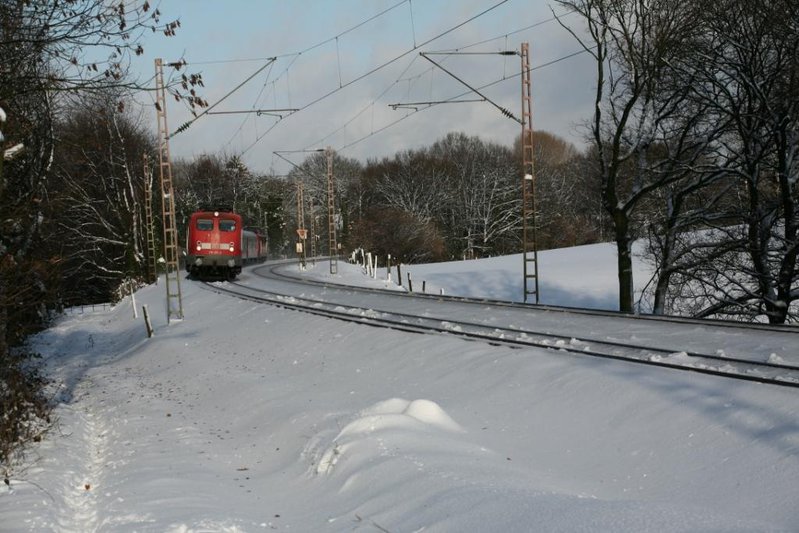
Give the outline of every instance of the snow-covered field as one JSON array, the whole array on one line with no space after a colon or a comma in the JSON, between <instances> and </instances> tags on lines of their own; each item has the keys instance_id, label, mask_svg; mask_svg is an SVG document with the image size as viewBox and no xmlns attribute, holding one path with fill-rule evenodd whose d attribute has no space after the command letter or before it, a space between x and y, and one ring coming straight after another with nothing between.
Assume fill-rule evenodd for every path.
<instances>
[{"instance_id":1,"label":"snow-covered field","mask_svg":"<svg viewBox=\"0 0 799 533\"><path fill-rule=\"evenodd\" d=\"M563 249L539 252L539 297L542 304L610 310L618 310L618 283L615 244L604 243ZM421 290L421 282L426 280L426 292L437 293L443 288L446 294L523 302L523 291L522 256L517 254L473 261L464 261L407 266L403 267L405 271L410 272L414 290ZM652 275L650 267L640 258L642 243L636 242L633 248L634 258L633 268L637 301ZM407 276L403 271L404 283L407 287ZM396 280L396 270L393 275Z\"/></svg>"},{"instance_id":2,"label":"snow-covered field","mask_svg":"<svg viewBox=\"0 0 799 533\"><path fill-rule=\"evenodd\" d=\"M59 422L42 444L30 451L28 467L13 473L10 487L0 488L0 531L203 531L447 531L799 531L799 395L796 391L535 349L512 349L438 336L387 331L228 298L202 289L196 282L182 282L185 320L166 325L164 285L147 287L137 293L137 303L150 306L156 335L147 340L143 320L133 318L129 299L110 310L66 317L34 340L55 382ZM601 247L545 254L541 257L543 302L562 304L615 302L614 257ZM511 279L501 264L519 257L412 267L414 284L427 280L428 290L519 300L518 264ZM337 280L381 285L384 281L364 279L357 269L342 264ZM307 274L325 279L325 261Z\"/></svg>"}]
</instances>

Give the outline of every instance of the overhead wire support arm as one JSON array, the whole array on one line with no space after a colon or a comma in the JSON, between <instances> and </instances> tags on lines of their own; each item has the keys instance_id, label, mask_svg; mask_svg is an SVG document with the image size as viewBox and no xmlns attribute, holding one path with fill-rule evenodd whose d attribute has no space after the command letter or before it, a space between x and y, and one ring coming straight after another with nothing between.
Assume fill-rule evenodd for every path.
<instances>
[{"instance_id":1,"label":"overhead wire support arm","mask_svg":"<svg viewBox=\"0 0 799 533\"><path fill-rule=\"evenodd\" d=\"M452 51L429 52L419 53L422 55L449 55L447 56L456 55L489 55L512 56L518 56L519 54L516 50L507 50L495 52L463 52L456 50Z\"/></svg>"},{"instance_id":2,"label":"overhead wire support arm","mask_svg":"<svg viewBox=\"0 0 799 533\"><path fill-rule=\"evenodd\" d=\"M205 115L210 113L212 109L213 109L251 80L269 66L273 64L277 59L277 57L270 57L266 63L224 96L204 111L190 120L186 122L179 127L172 133L166 137L169 139L189 128L192 124Z\"/></svg>"},{"instance_id":3,"label":"overhead wire support arm","mask_svg":"<svg viewBox=\"0 0 799 533\"><path fill-rule=\"evenodd\" d=\"M509 110L499 105L480 92L479 90L469 84L459 77L454 74L432 59L428 57L427 53L421 51L419 55L426 59L468 88L473 92L481 97L495 107L505 116L523 125L523 121L518 118Z\"/></svg>"},{"instance_id":4,"label":"overhead wire support arm","mask_svg":"<svg viewBox=\"0 0 799 533\"><path fill-rule=\"evenodd\" d=\"M430 101L424 102L414 102L402 103L388 104L393 110L402 109L411 109L418 110L422 106L426 106L430 107L435 105L461 103L474 103L487 101L484 97L479 99L453 100Z\"/></svg>"},{"instance_id":5,"label":"overhead wire support arm","mask_svg":"<svg viewBox=\"0 0 799 533\"><path fill-rule=\"evenodd\" d=\"M259 109L247 110L225 111L208 112L207 115L220 115L243 114L249 114L254 113L258 116L265 115L276 116L280 118L284 117L283 113L291 114L300 110L297 108L278 108L276 109Z\"/></svg>"},{"instance_id":6,"label":"overhead wire support arm","mask_svg":"<svg viewBox=\"0 0 799 533\"><path fill-rule=\"evenodd\" d=\"M303 111L323 100L356 83L368 77L390 65L412 52L437 40L457 30L496 9L510 1L511 0L498 0L495 4L468 18L432 37L421 43L414 43L413 48L407 50L345 83L340 87L332 90L305 104L299 111ZM243 150L242 154L249 152L262 138L272 130L272 127L265 132L257 137L253 143ZM299 53L304 53L310 50L332 41L334 39L329 39L308 48ZM371 19L372 20L397 6L402 4L405 0L385 10ZM361 25L368 21L358 24ZM347 31L352 31L353 28Z\"/></svg>"},{"instance_id":7,"label":"overhead wire support arm","mask_svg":"<svg viewBox=\"0 0 799 533\"><path fill-rule=\"evenodd\" d=\"M291 150L273 151L273 154L277 156L287 162L295 168L306 175L311 178L316 178L311 174L304 168L298 165L289 159L280 154L297 153L312 153L325 152L325 149L313 149L311 150Z\"/></svg>"}]
</instances>

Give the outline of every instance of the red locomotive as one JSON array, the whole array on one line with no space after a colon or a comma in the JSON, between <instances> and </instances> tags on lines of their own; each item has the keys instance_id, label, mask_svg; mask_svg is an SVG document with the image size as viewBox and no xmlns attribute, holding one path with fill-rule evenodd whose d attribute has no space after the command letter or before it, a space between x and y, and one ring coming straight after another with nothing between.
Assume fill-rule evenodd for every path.
<instances>
[{"instance_id":1,"label":"red locomotive","mask_svg":"<svg viewBox=\"0 0 799 533\"><path fill-rule=\"evenodd\" d=\"M190 216L187 230L186 261L186 269L193 278L215 278L234 279L241 271L243 265L262 261L266 259L267 249L266 237L242 227L242 216L231 212L211 211L197 211Z\"/></svg>"}]
</instances>

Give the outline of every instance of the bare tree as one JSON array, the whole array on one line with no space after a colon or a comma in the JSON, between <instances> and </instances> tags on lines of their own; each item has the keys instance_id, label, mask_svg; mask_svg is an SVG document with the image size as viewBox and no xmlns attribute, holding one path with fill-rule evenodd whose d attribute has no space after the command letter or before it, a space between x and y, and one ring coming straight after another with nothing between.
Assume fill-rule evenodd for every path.
<instances>
[{"instance_id":1,"label":"bare tree","mask_svg":"<svg viewBox=\"0 0 799 533\"><path fill-rule=\"evenodd\" d=\"M234 200L233 187L230 186L225 157L219 154L202 154L191 160L177 160L174 165L174 173L175 187L179 192L180 206L176 208L183 218L187 218L190 213L200 209L212 210L217 209L233 209Z\"/></svg>"},{"instance_id":2,"label":"bare tree","mask_svg":"<svg viewBox=\"0 0 799 533\"><path fill-rule=\"evenodd\" d=\"M144 274L146 241L143 217L144 185L142 178L142 155L154 149L155 141L139 115L118 112L115 108L116 97L112 95L105 98L91 98L85 105L72 111L66 120L60 121L56 128L59 142L55 157L45 221L51 240L48 246L60 254L64 299L71 304L84 301L108 301L113 298L118 286L127 278L137 278Z\"/></svg>"},{"instance_id":3,"label":"bare tree","mask_svg":"<svg viewBox=\"0 0 799 533\"><path fill-rule=\"evenodd\" d=\"M576 32L571 33L595 59L597 83L594 102L594 116L590 128L594 152L595 173L600 182L603 206L612 220L618 260L619 294L619 309L624 312L633 312L634 300L631 244L639 233L640 221L635 220L647 198L655 191L683 178L683 171L667 172L653 151L661 137L674 135L672 117L678 115L689 91L687 87L674 87L681 90L662 90L672 75L671 63L680 60L693 36L687 4L665 0L562 0L557 3L579 14L587 26L588 38Z\"/></svg>"},{"instance_id":4,"label":"bare tree","mask_svg":"<svg viewBox=\"0 0 799 533\"><path fill-rule=\"evenodd\" d=\"M427 150L409 150L398 153L391 159L385 159L378 164L372 164L372 170L376 175L373 187L387 206L401 210L423 220L431 220L437 212L444 201L445 191L446 170L430 156Z\"/></svg>"},{"instance_id":5,"label":"bare tree","mask_svg":"<svg viewBox=\"0 0 799 533\"><path fill-rule=\"evenodd\" d=\"M119 0L6 0L0 6L0 18L3 22L0 40L0 50L4 59L3 74L16 82L4 88L11 93L1 95L7 100L16 95L38 90L62 92L89 91L104 91L110 88L146 89L140 80L131 78L129 70L131 56L144 54L144 40L151 32L173 37L180 26L180 20L163 21L159 7L153 8L148 0L123 1ZM205 106L205 101L191 88L202 85L201 74L182 75L169 84L171 92L179 99L185 99L192 108ZM169 64L176 70L182 69L186 62L182 58ZM19 72L19 66L36 65L38 71Z\"/></svg>"},{"instance_id":6,"label":"bare tree","mask_svg":"<svg viewBox=\"0 0 799 533\"><path fill-rule=\"evenodd\" d=\"M548 249L594 242L598 237L594 210L585 207L594 205L599 206L598 196L589 190L590 183L585 180L580 163L581 156L575 146L562 138L545 131L533 131L533 140L536 183L536 214L537 236L539 249ZM514 142L514 159L520 163L522 158L521 135Z\"/></svg>"},{"instance_id":7,"label":"bare tree","mask_svg":"<svg viewBox=\"0 0 799 533\"><path fill-rule=\"evenodd\" d=\"M450 133L433 144L430 151L431 156L445 163L447 175L442 184L446 195L437 218L450 242L450 250L453 255L471 257L492 253L492 244L501 238L516 234L520 225L520 196L518 190L518 167L510 149L482 141L479 137L466 135L462 133Z\"/></svg>"},{"instance_id":8,"label":"bare tree","mask_svg":"<svg viewBox=\"0 0 799 533\"><path fill-rule=\"evenodd\" d=\"M701 316L722 315L754 317L764 314L770 323L783 323L788 318L792 303L799 299L797 256L799 252L799 193L796 188L799 177L799 44L799 6L788 0L771 0L761 3L727 0L703 7L697 20L701 20L706 39L698 50L698 69L702 83L697 85L696 96L712 109L715 120L727 122L720 168L727 172L737 199L736 230L730 229L731 238L725 239L726 247L735 249L717 257L717 273L704 280L712 302L697 313Z\"/></svg>"},{"instance_id":9,"label":"bare tree","mask_svg":"<svg viewBox=\"0 0 799 533\"><path fill-rule=\"evenodd\" d=\"M313 210L308 210L307 215L315 217L317 228L328 228L327 196L328 192L328 170L327 153L320 151L310 155L299 165L289 172L289 180L295 182L300 179L304 185L305 199L308 204L313 206ZM357 198L350 198L349 194L358 190L353 186L359 182L362 170L362 166L357 160L344 157L333 151L332 158L332 163L335 199L334 204L337 218L336 223L338 242L344 242L347 238L351 223L358 209ZM296 199L293 205L290 200L286 202L287 213L296 214ZM328 240L322 237L319 242L324 243L323 249L326 250Z\"/></svg>"},{"instance_id":10,"label":"bare tree","mask_svg":"<svg viewBox=\"0 0 799 533\"><path fill-rule=\"evenodd\" d=\"M24 146L24 152L0 168L0 211L4 212L0 230L0 369L21 370L20 358L9 355L8 342L18 342L22 335L43 322L42 306L53 302L46 299L56 261L51 258L40 259L40 231L45 218L48 195L46 180L54 162L57 142L53 128L69 99L79 93L102 92L111 88L134 88L143 85L127 76L130 58L143 52L144 36L156 31L171 37L179 26L179 21L162 22L159 9L152 9L147 0L2 0L0 6L0 103L10 119L2 130L7 144ZM206 104L193 90L202 84L201 76L184 74L176 78L170 77L170 91L192 107ZM0 391L13 390L6 373L1 373ZM3 431L0 439L17 438L19 433ZM180 60L172 62L174 73L186 63ZM28 390L13 397L19 398L36 393ZM2 412L10 408L2 394ZM116 105L118 111L125 107L121 98ZM17 404L13 409L26 410L27 405ZM7 145L0 144L0 153Z\"/></svg>"},{"instance_id":11,"label":"bare tree","mask_svg":"<svg viewBox=\"0 0 799 533\"><path fill-rule=\"evenodd\" d=\"M393 208L377 207L367 210L362 220L355 224L353 230L353 238L357 245L383 258L390 254L394 260L406 263L417 263L443 260L445 256L445 248L443 239L436 226L432 221L423 219L409 212Z\"/></svg>"}]
</instances>

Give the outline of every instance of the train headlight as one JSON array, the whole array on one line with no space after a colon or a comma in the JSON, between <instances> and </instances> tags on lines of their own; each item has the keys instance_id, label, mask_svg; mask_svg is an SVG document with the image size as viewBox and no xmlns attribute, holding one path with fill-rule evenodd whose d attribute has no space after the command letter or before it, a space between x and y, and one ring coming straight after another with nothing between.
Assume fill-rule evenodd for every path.
<instances>
[{"instance_id":1,"label":"train headlight","mask_svg":"<svg viewBox=\"0 0 799 533\"><path fill-rule=\"evenodd\" d=\"M234 244L235 243L231 242L229 244L229 250L230 252L234 252Z\"/></svg>"},{"instance_id":2,"label":"train headlight","mask_svg":"<svg viewBox=\"0 0 799 533\"><path fill-rule=\"evenodd\" d=\"M196 251L201 251L202 247L201 242L199 241L197 241L196 246Z\"/></svg>"}]
</instances>

